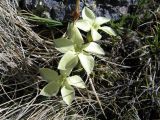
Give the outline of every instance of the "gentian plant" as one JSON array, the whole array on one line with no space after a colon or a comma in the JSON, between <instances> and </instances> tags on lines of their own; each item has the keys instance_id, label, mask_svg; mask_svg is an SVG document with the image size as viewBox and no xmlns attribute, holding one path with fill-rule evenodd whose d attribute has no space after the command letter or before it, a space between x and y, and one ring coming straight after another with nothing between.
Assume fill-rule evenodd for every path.
<instances>
[{"instance_id":1,"label":"gentian plant","mask_svg":"<svg viewBox=\"0 0 160 120\"><path fill-rule=\"evenodd\" d=\"M79 61L89 77L92 72L93 72L94 64L94 59L93 55L105 55L105 53L103 49L94 41L100 40L102 36L98 33L98 30L102 30L109 34L114 36L116 35L114 31L110 27L106 26L101 27L101 25L111 20L109 18L99 17L96 18L94 14L89 8L85 7L82 11L82 20L79 20L68 24L68 27L66 32L62 37L55 40L55 48L59 51L64 54L62 58L60 60L58 66L58 71L59 69L60 73L59 75L56 71L46 68L41 68L40 71L41 77L49 83L42 89L40 94L46 96L56 96L59 91L61 91L61 94L63 99L67 105L70 105L75 97L75 91L73 87L72 86L80 88L86 88L85 84L81 77L77 75L70 76L70 75L75 67L78 63ZM88 37L82 37L82 33L78 30L80 29L86 32L92 37L92 41L88 39L86 38Z\"/></svg>"}]
</instances>

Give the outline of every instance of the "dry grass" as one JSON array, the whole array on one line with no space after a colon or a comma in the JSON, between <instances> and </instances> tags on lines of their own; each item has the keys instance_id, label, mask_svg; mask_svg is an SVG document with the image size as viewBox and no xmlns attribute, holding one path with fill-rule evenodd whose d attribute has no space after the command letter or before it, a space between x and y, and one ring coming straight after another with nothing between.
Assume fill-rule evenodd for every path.
<instances>
[{"instance_id":1,"label":"dry grass","mask_svg":"<svg viewBox=\"0 0 160 120\"><path fill-rule=\"evenodd\" d=\"M48 64L56 53L53 48L53 43L48 38L47 42L41 38L32 30L30 25L25 19L18 15L17 11L13 4L10 3L9 0L1 0L0 3L0 74L1 78L0 83L0 100L1 98L0 105L0 120L6 120L7 118L11 119L15 119L17 120L23 118L31 119L35 117L37 119L45 117L48 112L54 111L52 107L47 105L43 102L39 104L34 103L38 96L39 88L39 83L42 82L37 76L39 65L44 66ZM53 104L53 101L48 101L47 104ZM48 110L44 110L42 109L48 108ZM41 115L37 116L36 114Z\"/></svg>"},{"instance_id":2,"label":"dry grass","mask_svg":"<svg viewBox=\"0 0 160 120\"><path fill-rule=\"evenodd\" d=\"M158 113L160 110L160 95L159 91L160 86L159 77L160 72L159 65L159 53L154 45L150 44L147 44L144 37L148 37L155 38L157 30L149 25L142 22L138 27L131 24L137 30L132 30L128 28L119 31L119 36L120 34L118 41L113 41L109 38L101 41L102 42L102 46L105 50L106 54L105 58L96 58L96 64L93 76L85 79L85 75L81 70L77 71L73 71L72 73L81 74L87 85L87 90L82 90L76 89L76 97L71 106L66 106L62 100L60 95L50 98L39 96L39 91L46 83L41 78L38 71L40 67L48 67L56 69L60 57L59 53L55 50L53 42L55 32L51 34L52 40L47 36L42 38L30 28L33 26L27 22L24 18L19 15L15 7L9 1L11 0L1 0L0 3L0 79L0 120L64 120L62 119L71 120L92 120L105 119L103 113L110 119L129 120L137 120L141 119L158 118ZM159 27L159 21L155 21L154 27ZM148 25L144 30L138 30L144 25ZM156 51L155 54L152 53L152 48ZM60 30L56 29L58 32L62 32ZM152 31L156 30L152 33L147 31ZM156 118L151 116L157 115ZM150 21L145 22L150 24Z\"/></svg>"}]
</instances>

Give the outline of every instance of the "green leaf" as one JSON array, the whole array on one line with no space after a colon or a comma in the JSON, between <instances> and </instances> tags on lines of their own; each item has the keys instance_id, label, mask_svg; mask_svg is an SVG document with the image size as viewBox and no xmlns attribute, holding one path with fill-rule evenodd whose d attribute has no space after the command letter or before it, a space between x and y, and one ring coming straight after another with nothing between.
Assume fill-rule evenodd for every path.
<instances>
[{"instance_id":1,"label":"green leaf","mask_svg":"<svg viewBox=\"0 0 160 120\"><path fill-rule=\"evenodd\" d=\"M51 97L49 96L53 96L57 95L57 94L59 90L60 86L61 85L57 82L54 81L49 83L41 90L40 95L47 96Z\"/></svg>"},{"instance_id":2,"label":"green leaf","mask_svg":"<svg viewBox=\"0 0 160 120\"><path fill-rule=\"evenodd\" d=\"M86 32L90 31L91 27L88 21L84 20L79 20L76 22L76 26L80 29Z\"/></svg>"},{"instance_id":3,"label":"green leaf","mask_svg":"<svg viewBox=\"0 0 160 120\"><path fill-rule=\"evenodd\" d=\"M94 66L94 58L90 55L86 53L82 52L84 53L80 53L78 56L83 67L84 68L88 75L90 75L93 70Z\"/></svg>"},{"instance_id":4,"label":"green leaf","mask_svg":"<svg viewBox=\"0 0 160 120\"><path fill-rule=\"evenodd\" d=\"M65 84L61 89L61 94L63 99L67 105L70 105L72 102L75 96L75 92L73 87L71 86L66 82Z\"/></svg>"},{"instance_id":5,"label":"green leaf","mask_svg":"<svg viewBox=\"0 0 160 120\"><path fill-rule=\"evenodd\" d=\"M61 59L58 66L58 69L63 70L67 70L69 67L69 69L73 69L77 64L78 62L78 58L75 52L69 51L68 52L64 54L64 55Z\"/></svg>"},{"instance_id":6,"label":"green leaf","mask_svg":"<svg viewBox=\"0 0 160 120\"><path fill-rule=\"evenodd\" d=\"M116 36L116 34L113 29L107 26L103 26L105 27L101 27L99 28L108 34L114 36Z\"/></svg>"},{"instance_id":7,"label":"green leaf","mask_svg":"<svg viewBox=\"0 0 160 120\"><path fill-rule=\"evenodd\" d=\"M44 18L37 16L33 14L27 13L23 14L22 14L27 20L31 21L36 22L43 25L44 24L48 26L49 27L62 26L63 24L61 22L53 20L48 18Z\"/></svg>"},{"instance_id":8,"label":"green leaf","mask_svg":"<svg viewBox=\"0 0 160 120\"><path fill-rule=\"evenodd\" d=\"M84 50L90 53L102 55L106 55L105 54L104 50L99 46L101 45L98 45L98 44L94 42L89 42L91 43L86 44Z\"/></svg>"},{"instance_id":9,"label":"green leaf","mask_svg":"<svg viewBox=\"0 0 160 120\"><path fill-rule=\"evenodd\" d=\"M53 81L57 81L59 78L58 73L55 71L48 68L40 68L40 73L44 80L46 80L48 83Z\"/></svg>"},{"instance_id":10,"label":"green leaf","mask_svg":"<svg viewBox=\"0 0 160 120\"><path fill-rule=\"evenodd\" d=\"M101 25L110 21L110 18L101 17L97 17L95 21L95 23L99 24L100 25Z\"/></svg>"},{"instance_id":11,"label":"green leaf","mask_svg":"<svg viewBox=\"0 0 160 120\"><path fill-rule=\"evenodd\" d=\"M100 40L102 36L97 32L98 31L92 28L91 30L91 34L93 41L95 41Z\"/></svg>"},{"instance_id":12,"label":"green leaf","mask_svg":"<svg viewBox=\"0 0 160 120\"><path fill-rule=\"evenodd\" d=\"M74 47L73 42L68 39L64 38L58 38L60 39L56 39L55 41L56 47L56 49L62 53L66 53L67 51L74 50Z\"/></svg>"},{"instance_id":13,"label":"green leaf","mask_svg":"<svg viewBox=\"0 0 160 120\"><path fill-rule=\"evenodd\" d=\"M72 85L79 88L86 88L84 81L81 79L82 78L76 75L74 76L68 77L67 80L68 84Z\"/></svg>"},{"instance_id":14,"label":"green leaf","mask_svg":"<svg viewBox=\"0 0 160 120\"><path fill-rule=\"evenodd\" d=\"M93 14L92 10L88 9L90 8L84 7L84 9L82 11L82 17L83 19L88 21L91 22L92 25L92 23L95 19L96 17L94 13Z\"/></svg>"}]
</instances>

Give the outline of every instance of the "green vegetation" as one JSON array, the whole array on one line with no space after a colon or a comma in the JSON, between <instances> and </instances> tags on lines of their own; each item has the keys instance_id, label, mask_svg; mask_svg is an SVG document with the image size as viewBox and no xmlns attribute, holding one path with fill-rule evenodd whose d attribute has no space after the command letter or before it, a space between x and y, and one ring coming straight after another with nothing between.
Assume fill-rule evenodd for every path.
<instances>
[{"instance_id":1,"label":"green vegetation","mask_svg":"<svg viewBox=\"0 0 160 120\"><path fill-rule=\"evenodd\" d=\"M74 76L68 77L71 73L74 68L78 63L78 59L80 60L81 64L87 73L88 77L89 77L93 70L94 66L94 58L89 54L91 53L100 55L104 55L105 54L103 50L98 44L94 42L90 42L90 40L86 39L86 43L85 43L79 30L77 27L78 25L81 29L89 31L91 30L92 41L99 40L100 40L99 33L95 30L101 29L108 33L112 35L115 35L115 33L111 28L106 26L104 27L100 27L100 25L105 23L109 21L110 20L103 17L99 17L94 21L92 22L92 19L96 17L95 16L94 14L89 8L85 7L82 12L82 17L86 20L77 21L69 24L68 27L67 31L67 35L55 40L56 48L59 52L65 53L63 57L61 59L59 63L58 68L60 71L62 75L58 76L58 75L59 74L52 70L52 71L48 69L43 69L42 68L41 73L44 79L45 79L50 83L44 87L41 92L41 95L48 96L53 96L57 95L58 92L61 87L61 93L64 101L69 105L70 105L74 98L75 94L74 89L70 86L73 85L80 88L85 88L85 84L82 79L78 76ZM92 24L90 25L91 22ZM95 27L96 24L96 29Z\"/></svg>"},{"instance_id":2,"label":"green vegetation","mask_svg":"<svg viewBox=\"0 0 160 120\"><path fill-rule=\"evenodd\" d=\"M23 13L22 15L27 19L25 20L29 20L27 21L38 23L40 25L46 25L48 27L62 26L62 23L58 21L53 20L49 18L43 18L38 16L31 13Z\"/></svg>"},{"instance_id":3,"label":"green vegetation","mask_svg":"<svg viewBox=\"0 0 160 120\"><path fill-rule=\"evenodd\" d=\"M160 119L160 68L159 70L160 62L160 45L159 41L160 35L160 2L157 0L139 0L137 4L132 6L135 9L129 10L128 14L122 15L120 19L116 20L111 20L108 18L96 17L90 9L84 7L82 14L82 19L69 23L68 25L55 21L38 17L33 15L34 24L32 24L36 28L30 29L31 24L24 20L27 18L19 15L14 7L10 5L11 3L5 0L0 2L0 77L0 109L0 119L4 120L11 119L19 120L23 119L34 120L83 120L143 120L152 120ZM43 28L37 29L37 20L39 24L47 25ZM112 30L109 26L113 28ZM37 32L36 34L33 30Z\"/></svg>"}]
</instances>

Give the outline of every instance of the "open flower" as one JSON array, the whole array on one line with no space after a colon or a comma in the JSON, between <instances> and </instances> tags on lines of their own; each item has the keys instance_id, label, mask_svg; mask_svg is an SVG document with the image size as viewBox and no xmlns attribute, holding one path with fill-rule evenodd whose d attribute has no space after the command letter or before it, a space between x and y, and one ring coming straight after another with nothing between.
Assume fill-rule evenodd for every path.
<instances>
[{"instance_id":1,"label":"open flower","mask_svg":"<svg viewBox=\"0 0 160 120\"><path fill-rule=\"evenodd\" d=\"M84 43L82 36L80 33L79 29L73 24L70 24L68 28L69 33L69 38L65 38L63 37L55 40L56 48L59 51L63 53L65 53L63 57L61 59L58 66L58 69L63 70L71 69L72 70L77 64L79 60L81 64L89 76L93 70L94 64L94 59L90 53L94 54L103 55L105 54L102 48L97 43L93 42L92 42L85 44Z\"/></svg>"},{"instance_id":2,"label":"open flower","mask_svg":"<svg viewBox=\"0 0 160 120\"><path fill-rule=\"evenodd\" d=\"M98 30L101 30L105 32L110 35L115 36L116 36L116 35L112 28L111 28L107 26L105 26L101 27L101 25L110 21L110 18L100 17L96 17L95 15L89 8L85 7L84 8L82 11L82 18L84 19L76 21L76 26L80 29L86 32L87 32L91 31L91 35L94 42L95 41L100 40L102 36L98 33Z\"/></svg>"},{"instance_id":3,"label":"open flower","mask_svg":"<svg viewBox=\"0 0 160 120\"><path fill-rule=\"evenodd\" d=\"M57 95L57 94L61 88L61 94L63 99L67 105L70 105L73 100L75 96L75 91L73 87L71 86L74 86L80 88L86 88L84 81L80 77L76 75L72 76L69 76L70 72L66 71L60 71L61 74L59 75L56 71L46 68L41 68L40 71L40 73L43 79L47 81L49 83L41 90L40 94L44 96L53 96Z\"/></svg>"}]
</instances>

